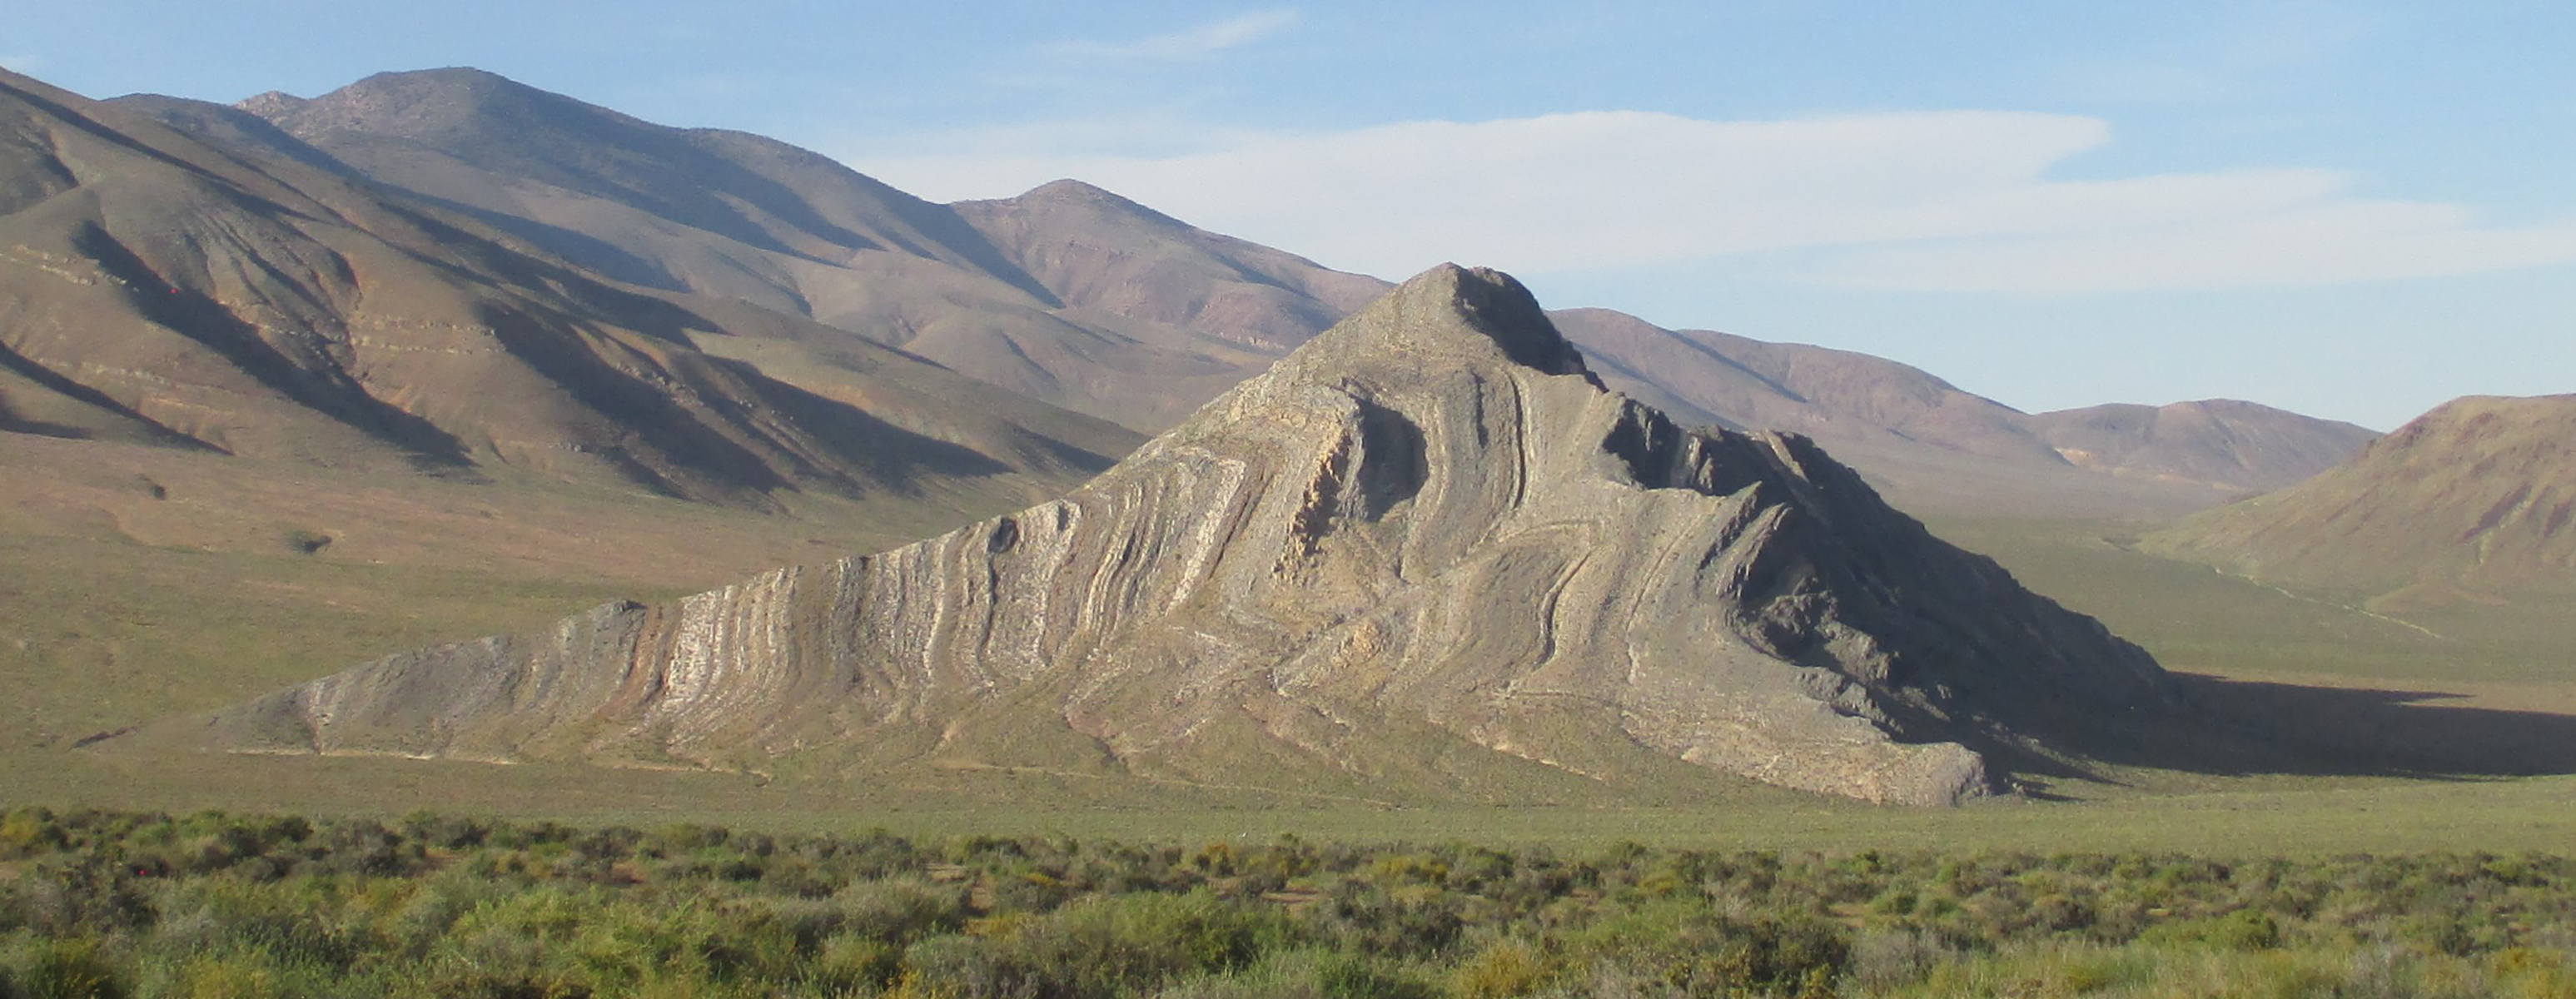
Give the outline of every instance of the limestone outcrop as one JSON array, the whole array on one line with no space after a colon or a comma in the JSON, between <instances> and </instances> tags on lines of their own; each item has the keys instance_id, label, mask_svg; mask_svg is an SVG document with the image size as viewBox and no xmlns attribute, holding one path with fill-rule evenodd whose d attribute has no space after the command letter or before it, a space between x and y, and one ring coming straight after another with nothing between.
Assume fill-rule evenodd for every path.
<instances>
[{"instance_id":1,"label":"limestone outcrop","mask_svg":"<svg viewBox=\"0 0 2576 999\"><path fill-rule=\"evenodd\" d=\"M2176 706L2175 687L2146 653L2020 586L1993 562L1942 543L1802 436L1687 429L1602 385L1524 289L1504 274L1445 266L1416 277L1062 499L890 551L786 570L665 604L614 603L539 632L404 653L186 724L229 750L717 766L778 766L833 753L975 765L1000 752L1102 770L1269 787L1339 773L1352 786L1483 772L1460 760L1489 757L1579 780L1614 782L1697 767L1882 803L1946 803L2003 789L2002 766L2051 751L2055 734Z\"/></svg>"}]
</instances>

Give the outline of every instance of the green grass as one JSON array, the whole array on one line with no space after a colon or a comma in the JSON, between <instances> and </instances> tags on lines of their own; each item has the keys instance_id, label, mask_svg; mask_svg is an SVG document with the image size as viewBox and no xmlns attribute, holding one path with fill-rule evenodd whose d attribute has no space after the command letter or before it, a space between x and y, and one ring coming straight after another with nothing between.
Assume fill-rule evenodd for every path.
<instances>
[{"instance_id":1,"label":"green grass","mask_svg":"<svg viewBox=\"0 0 2576 999\"><path fill-rule=\"evenodd\" d=\"M2145 646L2170 669L2238 676L2273 675L2391 680L2576 682L2576 606L2543 601L2521 606L2467 605L2381 616L2360 607L2364 594L2286 591L2190 564L2131 551L2121 545L2139 526L2114 522L1953 519L1934 520L1930 526L1947 541L1994 558L2032 589L2102 620L2115 632Z\"/></svg>"},{"instance_id":2,"label":"green grass","mask_svg":"<svg viewBox=\"0 0 2576 999\"><path fill-rule=\"evenodd\" d=\"M1340 842L1437 841L1594 847L1627 841L1666 846L1828 849L2178 850L2213 856L2310 855L2431 849L2554 850L2576 840L2576 777L2434 780L2370 777L2216 777L2151 773L2135 775L2155 782L2097 788L2092 799L2068 803L1994 803L1947 810L1888 808L1756 788L1735 801L1669 808L1432 806L1386 809L1265 795L1130 794L1091 802L1044 778L989 774L940 788L772 782L730 774L355 758L273 757L141 757L55 750L19 765L44 765L56 775L41 782L11 780L0 804L89 805L184 812L216 807L387 817L424 809L531 819L647 825L684 821L822 833L880 826L906 835L1033 834L1183 843L1294 835Z\"/></svg>"},{"instance_id":3,"label":"green grass","mask_svg":"<svg viewBox=\"0 0 2576 999\"><path fill-rule=\"evenodd\" d=\"M50 745L164 715L215 707L410 647L532 626L633 591L610 583L515 578L450 570L337 563L293 554L189 551L81 538L0 538L0 603L10 610L0 629L0 683L15 694L0 706L0 731L8 732L8 752Z\"/></svg>"}]
</instances>

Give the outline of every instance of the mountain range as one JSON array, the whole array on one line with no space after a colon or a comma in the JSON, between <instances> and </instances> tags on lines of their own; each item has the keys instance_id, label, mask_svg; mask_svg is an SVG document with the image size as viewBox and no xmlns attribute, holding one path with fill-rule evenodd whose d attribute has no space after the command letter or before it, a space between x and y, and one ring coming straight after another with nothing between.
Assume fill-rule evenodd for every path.
<instances>
[{"instance_id":1,"label":"mountain range","mask_svg":"<svg viewBox=\"0 0 2576 999\"><path fill-rule=\"evenodd\" d=\"M528 578L646 580L663 594L793 558L806 564L671 603L619 602L540 631L407 653L219 715L200 734L227 750L459 756L863 773L891 762L1271 787L1288 771L1312 793L1353 798L1374 788L1497 801L1698 786L1726 775L1880 801L1949 801L2013 787L2013 774L2079 761L2086 737L2190 710L2144 654L1895 512L2156 518L2299 482L2367 447L2362 461L2282 496L2224 507L2145 544L2267 578L2352 582L2374 537L2366 508L2434 479L2442 504L2486 504L2456 530L2478 555L2384 583L2387 594L2499 586L2560 571L2503 569L2563 535L2545 426L2490 454L2507 403L2393 437L2232 400L2023 413L1886 358L1657 325L1603 308L1542 312L1508 277L1443 267L1402 288L1195 227L1076 180L1000 200L931 204L774 139L656 125L470 69L384 74L309 100L271 93L231 106L147 95L100 102L0 73L0 529L188 551L286 544L289 559L466 568L535 551ZM2223 528L2332 507L2352 513L2273 553L2292 530ZM853 502L833 528L800 524L824 500ZM816 563L811 557L927 537L880 554ZM1464 373L1464 383L1405 367L1428 357ZM317 510L356 528L304 530Z\"/></svg>"},{"instance_id":2,"label":"mountain range","mask_svg":"<svg viewBox=\"0 0 2576 999\"><path fill-rule=\"evenodd\" d=\"M829 331L804 317L701 296L661 293L607 280L475 219L393 194L313 159L203 141L121 107L95 103L17 76L0 79L0 425L21 433L148 444L357 470L395 467L448 478L523 477L634 488L697 501L761 507L782 491L917 495L1014 476L1056 485L1078 481L1133 445L1129 432L982 385L926 361ZM816 342L834 358L828 375L778 378L724 353L724 344Z\"/></svg>"},{"instance_id":3,"label":"mountain range","mask_svg":"<svg viewBox=\"0 0 2576 999\"><path fill-rule=\"evenodd\" d=\"M835 352L889 347L990 384L1146 432L1159 431L1387 289L1386 283L1197 228L1085 183L1058 181L1014 198L938 205L905 194L803 149L745 133L660 126L471 69L382 74L310 100L272 93L229 106L146 96L111 101L221 146L340 175L470 219L636 291L744 302L840 333L723 339L723 350L763 370L831 368ZM2025 414L1902 364L1848 352L1661 327L1612 311L1580 309L1556 317L1610 386L1696 425L1796 429L1843 454L1900 503L1916 509L2161 516L2293 482L2342 460L2374 435L2362 428L2229 401Z\"/></svg>"}]
</instances>

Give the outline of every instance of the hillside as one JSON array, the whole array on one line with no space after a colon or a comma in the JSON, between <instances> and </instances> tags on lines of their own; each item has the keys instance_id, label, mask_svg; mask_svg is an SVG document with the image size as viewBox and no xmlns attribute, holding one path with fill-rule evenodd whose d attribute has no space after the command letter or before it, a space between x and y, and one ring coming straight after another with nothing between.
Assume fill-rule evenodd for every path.
<instances>
[{"instance_id":1,"label":"hillside","mask_svg":"<svg viewBox=\"0 0 2576 999\"><path fill-rule=\"evenodd\" d=\"M2019 586L1992 562L1944 545L1801 436L1683 430L1656 411L1607 391L1515 281L1446 266L1418 277L1242 385L1064 499L881 554L775 572L669 604L614 603L540 631L408 652L156 734L233 750L739 768L873 780L894 767L1025 769L1331 796L1530 801L1598 791L1681 793L1725 774L1879 802L1943 803L2008 787L2008 769L2050 762L2078 735L2174 712L2178 689L2145 653Z\"/></svg>"},{"instance_id":2,"label":"hillside","mask_svg":"<svg viewBox=\"0 0 2576 999\"><path fill-rule=\"evenodd\" d=\"M382 74L312 100L265 94L233 108L147 96L119 99L218 142L252 144L436 199L596 270L651 287L739 299L812 318L857 340L897 347L983 381L1149 432L1163 429L1388 288L1378 279L1333 271L1291 254L1203 230L1087 184L1063 180L1012 198L933 206L794 146L740 133L659 126L472 69ZM1609 385L1698 425L1789 428L1823 441L1908 508L2163 517L2304 477L2347 456L2365 431L2248 405L2203 413L2190 403L2160 421L2122 410L2030 417L1905 365L1859 354L1696 330L1670 331L1606 309L1559 312L1559 320ZM776 351L739 354L768 371Z\"/></svg>"},{"instance_id":3,"label":"hillside","mask_svg":"<svg viewBox=\"0 0 2576 999\"><path fill-rule=\"evenodd\" d=\"M921 201L804 149L741 132L661 126L472 69L379 74L315 99L265 94L230 108L158 97L120 98L163 119L220 140L264 142L474 216L599 273L647 287L740 301L807 318L1024 395L1142 428L1157 429L1285 349L1253 346L1139 313L1064 301L950 207ZM269 126L265 131L226 122L244 114Z\"/></svg>"},{"instance_id":4,"label":"hillside","mask_svg":"<svg viewBox=\"0 0 2576 999\"><path fill-rule=\"evenodd\" d=\"M683 498L767 509L786 491L924 496L985 486L1036 496L1104 465L1130 442L1123 431L1005 395L891 350L849 345L839 373L794 384L697 347L730 339L795 340L811 322L734 304L641 293L594 276L499 232L383 192L302 160L206 145L146 118L13 76L0 78L0 363L0 418L14 432L146 443L347 468L632 488Z\"/></svg>"},{"instance_id":5,"label":"hillside","mask_svg":"<svg viewBox=\"0 0 2576 999\"><path fill-rule=\"evenodd\" d=\"M2351 462L2293 487L2207 512L2143 539L2147 551L2208 563L2258 580L2368 595L2384 606L2398 607L2458 600L2495 601L2536 593L2576 596L2576 394L2527 398L2467 397L2445 404L2377 441Z\"/></svg>"},{"instance_id":6,"label":"hillside","mask_svg":"<svg viewBox=\"0 0 2576 999\"><path fill-rule=\"evenodd\" d=\"M1993 514L2158 517L2189 511L2312 475L2348 457L2372 436L2368 430L2252 404L2222 400L2163 407L2113 406L2031 415L1960 389L1928 372L1878 357L1808 345L1773 343L1707 330L1668 330L1608 309L1572 309L1552 313L1612 386L1690 422L1740 429L1777 427L1811 436L1870 477L1893 501L1908 509Z\"/></svg>"},{"instance_id":7,"label":"hillside","mask_svg":"<svg viewBox=\"0 0 2576 999\"><path fill-rule=\"evenodd\" d=\"M2158 407L2130 404L2112 404L2038 414L2028 419L2033 431L2075 467L2121 476L2198 483L2223 491L2257 493L2286 487L2353 458L2379 434L2353 424L2315 419L2249 402L2219 399L2177 403Z\"/></svg>"}]
</instances>

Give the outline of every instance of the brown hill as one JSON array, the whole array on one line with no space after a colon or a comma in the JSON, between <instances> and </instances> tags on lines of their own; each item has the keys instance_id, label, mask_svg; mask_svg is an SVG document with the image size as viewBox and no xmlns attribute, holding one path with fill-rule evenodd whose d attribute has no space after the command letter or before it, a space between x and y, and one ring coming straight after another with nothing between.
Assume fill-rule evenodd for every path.
<instances>
[{"instance_id":1,"label":"brown hill","mask_svg":"<svg viewBox=\"0 0 2576 999\"><path fill-rule=\"evenodd\" d=\"M2576 394L2528 398L2468 397L2445 404L2370 445L2357 459L2298 485L2204 513L2143 540L2146 550L2212 564L2261 580L2378 596L2383 607L2466 596L2489 598L2532 591L2576 596Z\"/></svg>"},{"instance_id":2,"label":"brown hill","mask_svg":"<svg viewBox=\"0 0 2576 999\"><path fill-rule=\"evenodd\" d=\"M1335 271L1288 253L1193 227L1103 189L1074 180L1059 180L1010 199L959 202L951 206L1023 270L1063 302L1094 315L1190 329L1283 354L1383 294L1391 286L1375 278Z\"/></svg>"},{"instance_id":3,"label":"brown hill","mask_svg":"<svg viewBox=\"0 0 2576 999\"><path fill-rule=\"evenodd\" d=\"M281 138L372 180L465 212L597 272L644 286L745 302L806 317L1025 395L1143 428L1159 429L1286 349L1238 342L1222 325L1210 334L1113 304L1062 300L951 207L922 201L801 148L747 133L659 126L472 69L384 73L310 100L272 93L243 102L237 110L270 123L274 136L227 124L212 106L152 97L121 99L202 134L274 143Z\"/></svg>"},{"instance_id":4,"label":"brown hill","mask_svg":"<svg viewBox=\"0 0 2576 999\"><path fill-rule=\"evenodd\" d=\"M1801 436L1684 430L1650 408L1606 390L1515 281L1445 266L1414 279L1061 500L878 555L773 573L666 605L612 604L540 632L408 652L159 733L239 751L676 764L879 775L890 765L1028 768L1324 794L1535 800L1582 788L1685 790L1721 772L1876 801L1941 803L1999 787L1989 768L2033 760L2068 735L2172 708L2173 684L2145 653L2018 585L1992 562L1941 543Z\"/></svg>"},{"instance_id":5,"label":"brown hill","mask_svg":"<svg viewBox=\"0 0 2576 999\"><path fill-rule=\"evenodd\" d=\"M699 347L740 339L792 343L818 330L810 321L737 304L641 293L600 278L490 227L358 182L317 156L290 156L258 146L258 125L230 118L242 141L218 148L134 112L0 74L0 384L0 429L65 437L150 442L359 470L408 467L445 475L639 487L675 496L764 507L781 491L969 495L992 485L1027 498L1046 494L1103 465L1133 439L1109 426L996 392L932 365L873 345L837 345L837 367L791 382Z\"/></svg>"},{"instance_id":6,"label":"brown hill","mask_svg":"<svg viewBox=\"0 0 2576 999\"><path fill-rule=\"evenodd\" d=\"M2286 487L2353 458L2379 434L2350 423L2320 420L2250 402L2216 399L2157 406L2115 404L2038 414L2029 418L2033 431L2076 467L2123 476L2199 484L2249 494Z\"/></svg>"},{"instance_id":7,"label":"brown hill","mask_svg":"<svg viewBox=\"0 0 2576 999\"><path fill-rule=\"evenodd\" d=\"M1613 387L1672 412L1677 419L1737 429L1778 428L1809 435L1860 470L1902 507L1927 511L2104 516L2162 516L2198 509L2256 490L2299 480L2347 458L2372 436L2366 429L2227 399L2163 407L2114 406L2032 415L1964 391L1925 371L1874 356L1807 345L1766 342L1708 330L1668 330L1613 310L1573 309L1552 314Z\"/></svg>"},{"instance_id":8,"label":"brown hill","mask_svg":"<svg viewBox=\"0 0 2576 999\"><path fill-rule=\"evenodd\" d=\"M657 288L700 292L804 315L873 343L895 346L992 384L1148 431L1162 430L1385 290L1386 283L1194 227L1090 185L1062 180L1014 198L933 206L801 149L743 133L662 127L470 69L383 74L311 100L268 94L232 108L155 98L121 99L215 140L259 145L437 199L599 271ZM2193 403L2155 419L2128 410L2028 416L1902 364L1854 353L1652 325L1614 311L1583 309L1558 314L1607 383L1695 425L1794 429L1828 445L1910 509L2124 516L2174 514L2303 477L2347 457L2365 431L2245 404L2220 410ZM737 352L766 370L777 351Z\"/></svg>"}]
</instances>

